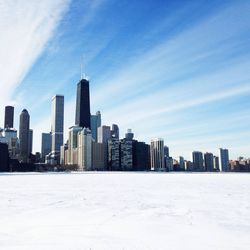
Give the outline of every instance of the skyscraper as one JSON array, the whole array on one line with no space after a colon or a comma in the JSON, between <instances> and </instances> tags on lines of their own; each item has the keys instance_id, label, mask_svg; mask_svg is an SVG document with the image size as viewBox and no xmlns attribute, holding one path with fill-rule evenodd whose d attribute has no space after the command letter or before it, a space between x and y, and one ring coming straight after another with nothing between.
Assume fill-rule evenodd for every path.
<instances>
[{"instance_id":1,"label":"skyscraper","mask_svg":"<svg viewBox=\"0 0 250 250\"><path fill-rule=\"evenodd\" d=\"M98 143L102 143L107 144L109 139L111 138L111 133L110 126L106 126L104 125L98 128Z\"/></svg>"},{"instance_id":2,"label":"skyscraper","mask_svg":"<svg viewBox=\"0 0 250 250\"><path fill-rule=\"evenodd\" d=\"M29 142L28 146L29 144L28 151L28 155L30 155L32 153L33 149L33 130L31 129L29 129Z\"/></svg>"},{"instance_id":3,"label":"skyscraper","mask_svg":"<svg viewBox=\"0 0 250 250\"><path fill-rule=\"evenodd\" d=\"M63 144L63 137L64 117L64 96L60 95L57 95L52 98L52 143L52 152L60 152L60 146L64 145Z\"/></svg>"},{"instance_id":4,"label":"skyscraper","mask_svg":"<svg viewBox=\"0 0 250 250\"><path fill-rule=\"evenodd\" d=\"M219 161L219 157L218 156L214 156L213 163L214 161L214 167L216 171L220 171Z\"/></svg>"},{"instance_id":5,"label":"skyscraper","mask_svg":"<svg viewBox=\"0 0 250 250\"><path fill-rule=\"evenodd\" d=\"M46 161L45 160L45 156L51 152L51 148L52 142L51 133L42 133L42 138L41 153L42 162Z\"/></svg>"},{"instance_id":6,"label":"skyscraper","mask_svg":"<svg viewBox=\"0 0 250 250\"><path fill-rule=\"evenodd\" d=\"M112 139L108 140L108 166L109 170L113 171L117 171L121 170L120 167L120 143L119 139L115 138L110 138Z\"/></svg>"},{"instance_id":7,"label":"skyscraper","mask_svg":"<svg viewBox=\"0 0 250 250\"><path fill-rule=\"evenodd\" d=\"M212 153L208 153L208 152L204 154L205 170L205 171L209 171L210 172L214 171L214 157Z\"/></svg>"},{"instance_id":8,"label":"skyscraper","mask_svg":"<svg viewBox=\"0 0 250 250\"><path fill-rule=\"evenodd\" d=\"M141 171L150 170L150 146L144 142L140 142L136 140L133 140L132 151L133 149L133 170L137 171Z\"/></svg>"},{"instance_id":9,"label":"skyscraper","mask_svg":"<svg viewBox=\"0 0 250 250\"><path fill-rule=\"evenodd\" d=\"M118 125L114 124L112 124L111 135L112 138L116 138L119 139L119 129Z\"/></svg>"},{"instance_id":10,"label":"skyscraper","mask_svg":"<svg viewBox=\"0 0 250 250\"><path fill-rule=\"evenodd\" d=\"M91 127L90 116L90 105L89 86L89 81L85 79L82 79L78 82L77 87L77 93L76 106L75 125L81 127L89 128L90 129Z\"/></svg>"},{"instance_id":11,"label":"skyscraper","mask_svg":"<svg viewBox=\"0 0 250 250\"><path fill-rule=\"evenodd\" d=\"M20 115L19 131L20 149L20 159L22 162L26 162L28 161L29 151L29 131L30 117L28 111L25 109L24 108Z\"/></svg>"},{"instance_id":12,"label":"skyscraper","mask_svg":"<svg viewBox=\"0 0 250 250\"><path fill-rule=\"evenodd\" d=\"M107 149L106 145L102 143L98 143L94 141L92 141L92 170L107 170Z\"/></svg>"},{"instance_id":13,"label":"skyscraper","mask_svg":"<svg viewBox=\"0 0 250 250\"><path fill-rule=\"evenodd\" d=\"M157 171L165 171L164 156L164 140L160 138L156 138L151 140L150 151L151 165L151 169Z\"/></svg>"},{"instance_id":14,"label":"skyscraper","mask_svg":"<svg viewBox=\"0 0 250 250\"><path fill-rule=\"evenodd\" d=\"M6 106L5 109L5 115L4 128L13 128L14 114L14 107L12 106Z\"/></svg>"},{"instance_id":15,"label":"skyscraper","mask_svg":"<svg viewBox=\"0 0 250 250\"><path fill-rule=\"evenodd\" d=\"M220 162L219 160L220 166L220 170L223 171L229 171L229 156L228 149L219 148L221 149L219 149L220 153Z\"/></svg>"},{"instance_id":16,"label":"skyscraper","mask_svg":"<svg viewBox=\"0 0 250 250\"><path fill-rule=\"evenodd\" d=\"M129 140L133 140L134 134L133 134L131 129L129 129L128 129L126 134L125 132L125 138Z\"/></svg>"},{"instance_id":17,"label":"skyscraper","mask_svg":"<svg viewBox=\"0 0 250 250\"><path fill-rule=\"evenodd\" d=\"M133 169L133 157L132 144L132 140L130 140L125 138L125 139L120 140L120 164L121 170L130 171Z\"/></svg>"},{"instance_id":18,"label":"skyscraper","mask_svg":"<svg viewBox=\"0 0 250 250\"><path fill-rule=\"evenodd\" d=\"M88 171L92 169L92 137L90 129L86 128L85 128L78 133L78 148L77 146L78 152L78 162L79 170L86 171Z\"/></svg>"},{"instance_id":19,"label":"skyscraper","mask_svg":"<svg viewBox=\"0 0 250 250\"><path fill-rule=\"evenodd\" d=\"M101 125L101 114L99 110L98 112L97 110L96 115L91 115L91 133L93 138L97 143L97 141L98 135L97 137L98 131L98 127L102 126Z\"/></svg>"},{"instance_id":20,"label":"skyscraper","mask_svg":"<svg viewBox=\"0 0 250 250\"><path fill-rule=\"evenodd\" d=\"M204 171L203 156L202 152L196 151L195 150L192 154L193 162L193 171Z\"/></svg>"},{"instance_id":21,"label":"skyscraper","mask_svg":"<svg viewBox=\"0 0 250 250\"><path fill-rule=\"evenodd\" d=\"M185 170L185 162L184 157L180 156L179 157L179 162L180 170L183 171Z\"/></svg>"},{"instance_id":22,"label":"skyscraper","mask_svg":"<svg viewBox=\"0 0 250 250\"><path fill-rule=\"evenodd\" d=\"M78 155L77 157L78 152L77 150L78 144L79 134L83 129L82 127L74 126L73 126L69 128L69 132L68 149L68 163L71 164L78 164Z\"/></svg>"}]
</instances>

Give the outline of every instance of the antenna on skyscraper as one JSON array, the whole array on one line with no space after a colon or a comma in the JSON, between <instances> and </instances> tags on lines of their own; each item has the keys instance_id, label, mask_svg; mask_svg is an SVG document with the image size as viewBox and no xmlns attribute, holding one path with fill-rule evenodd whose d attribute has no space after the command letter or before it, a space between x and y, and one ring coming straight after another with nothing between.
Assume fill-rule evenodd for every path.
<instances>
[{"instance_id":1,"label":"antenna on skyscraper","mask_svg":"<svg viewBox=\"0 0 250 250\"><path fill-rule=\"evenodd\" d=\"M81 70L80 80L85 79L87 79L84 71L84 65L83 60L84 58L83 53L80 60L81 62L80 66Z\"/></svg>"},{"instance_id":2,"label":"antenna on skyscraper","mask_svg":"<svg viewBox=\"0 0 250 250\"><path fill-rule=\"evenodd\" d=\"M81 59L81 66L80 64L81 68L81 71L80 80L84 79L83 78L83 56L82 54L80 61Z\"/></svg>"}]
</instances>

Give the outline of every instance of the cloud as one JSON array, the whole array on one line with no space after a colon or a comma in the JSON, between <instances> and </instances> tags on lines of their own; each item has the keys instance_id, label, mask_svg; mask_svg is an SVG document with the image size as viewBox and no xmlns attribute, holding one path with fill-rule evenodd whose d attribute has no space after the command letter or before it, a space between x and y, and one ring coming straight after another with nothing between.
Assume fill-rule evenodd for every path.
<instances>
[{"instance_id":1,"label":"cloud","mask_svg":"<svg viewBox=\"0 0 250 250\"><path fill-rule=\"evenodd\" d=\"M0 44L0 73L1 77L0 86L0 106L3 107L9 104L19 105L21 104L14 101L13 94L15 90L22 81L34 63L41 54L50 38L52 37L55 30L68 7L70 2L69 0L56 0L32 1L10 0L8 1L1 1L0 6L0 31L1 35ZM0 114L0 124L3 124L3 110L1 107ZM19 98L23 98L20 94Z\"/></svg>"}]
</instances>

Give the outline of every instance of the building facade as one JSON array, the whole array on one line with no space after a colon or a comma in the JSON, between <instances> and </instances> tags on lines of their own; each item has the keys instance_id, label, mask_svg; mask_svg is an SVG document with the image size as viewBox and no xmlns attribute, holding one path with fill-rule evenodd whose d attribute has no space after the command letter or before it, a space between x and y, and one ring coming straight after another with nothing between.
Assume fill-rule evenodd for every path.
<instances>
[{"instance_id":1,"label":"building facade","mask_svg":"<svg viewBox=\"0 0 250 250\"><path fill-rule=\"evenodd\" d=\"M164 140L160 138L156 138L151 140L150 150L151 166L151 170L160 171L166 171L164 160Z\"/></svg>"},{"instance_id":2,"label":"building facade","mask_svg":"<svg viewBox=\"0 0 250 250\"><path fill-rule=\"evenodd\" d=\"M132 144L132 140L128 139L125 138L125 139L120 140L120 167L122 171L132 171L133 169L133 155Z\"/></svg>"},{"instance_id":3,"label":"building facade","mask_svg":"<svg viewBox=\"0 0 250 250\"><path fill-rule=\"evenodd\" d=\"M192 154L193 162L193 171L204 171L203 157L203 153L198 151L194 151Z\"/></svg>"},{"instance_id":4,"label":"building facade","mask_svg":"<svg viewBox=\"0 0 250 250\"><path fill-rule=\"evenodd\" d=\"M25 108L21 113L20 115L19 130L20 151L20 155L19 157L21 162L28 162L29 154L29 135L30 117L28 112Z\"/></svg>"},{"instance_id":5,"label":"building facade","mask_svg":"<svg viewBox=\"0 0 250 250\"><path fill-rule=\"evenodd\" d=\"M214 157L212 153L208 153L208 152L204 154L205 172L206 171L210 172L214 171Z\"/></svg>"},{"instance_id":6,"label":"building facade","mask_svg":"<svg viewBox=\"0 0 250 250\"><path fill-rule=\"evenodd\" d=\"M52 128L51 132L52 136L52 153L58 153L60 152L60 148L63 144L63 140L64 122L64 96L60 95L57 95L52 98Z\"/></svg>"},{"instance_id":7,"label":"building facade","mask_svg":"<svg viewBox=\"0 0 250 250\"><path fill-rule=\"evenodd\" d=\"M28 149L28 153L29 155L32 154L33 148L33 130L31 129L29 129L29 140Z\"/></svg>"},{"instance_id":8,"label":"building facade","mask_svg":"<svg viewBox=\"0 0 250 250\"><path fill-rule=\"evenodd\" d=\"M0 172L8 172L9 170L9 160L8 145L5 143L1 143L0 141Z\"/></svg>"},{"instance_id":9,"label":"building facade","mask_svg":"<svg viewBox=\"0 0 250 250\"><path fill-rule=\"evenodd\" d=\"M79 138L78 134L83 130L83 128L78 126L73 126L69 128L69 132L68 147L68 164L73 165L77 165L78 163L78 147L79 143L78 142Z\"/></svg>"},{"instance_id":10,"label":"building facade","mask_svg":"<svg viewBox=\"0 0 250 250\"><path fill-rule=\"evenodd\" d=\"M41 147L41 161L44 162L45 162L45 156L49 154L51 151L52 142L52 138L51 133L42 133L42 135L41 142L42 140Z\"/></svg>"},{"instance_id":11,"label":"building facade","mask_svg":"<svg viewBox=\"0 0 250 250\"><path fill-rule=\"evenodd\" d=\"M106 145L102 143L98 143L94 141L92 143L92 170L98 170L100 171L107 170L107 147Z\"/></svg>"},{"instance_id":12,"label":"building facade","mask_svg":"<svg viewBox=\"0 0 250 250\"><path fill-rule=\"evenodd\" d=\"M229 154L228 149L226 149L220 148L219 151L220 159L219 164L220 162L220 170L225 172L229 171Z\"/></svg>"},{"instance_id":13,"label":"building facade","mask_svg":"<svg viewBox=\"0 0 250 250\"><path fill-rule=\"evenodd\" d=\"M101 125L101 114L99 110L98 112L97 110L96 115L91 115L91 129L92 137L97 143L98 139L97 141L98 138L97 135L98 131L98 127L102 126Z\"/></svg>"},{"instance_id":14,"label":"building facade","mask_svg":"<svg viewBox=\"0 0 250 250\"><path fill-rule=\"evenodd\" d=\"M109 139L111 139L111 133L110 126L106 126L104 125L100 127L98 127L98 143L102 143L107 144Z\"/></svg>"},{"instance_id":15,"label":"building facade","mask_svg":"<svg viewBox=\"0 0 250 250\"><path fill-rule=\"evenodd\" d=\"M77 87L76 107L75 124L76 126L90 129L91 127L90 101L89 88L89 81L85 79L82 79L78 82Z\"/></svg>"},{"instance_id":16,"label":"building facade","mask_svg":"<svg viewBox=\"0 0 250 250\"><path fill-rule=\"evenodd\" d=\"M118 125L114 124L112 124L111 135L112 139L113 138L119 139L119 129Z\"/></svg>"},{"instance_id":17,"label":"building facade","mask_svg":"<svg viewBox=\"0 0 250 250\"><path fill-rule=\"evenodd\" d=\"M6 106L5 109L5 113L4 128L13 128L14 126L13 127L14 121L14 107L12 106Z\"/></svg>"},{"instance_id":18,"label":"building facade","mask_svg":"<svg viewBox=\"0 0 250 250\"><path fill-rule=\"evenodd\" d=\"M87 128L85 128L78 133L78 148L77 146L78 152L78 166L80 171L88 171L92 170L92 139L91 130Z\"/></svg>"},{"instance_id":19,"label":"building facade","mask_svg":"<svg viewBox=\"0 0 250 250\"><path fill-rule=\"evenodd\" d=\"M120 143L119 139L115 138L110 138L112 139L108 140L108 170L115 171L119 171L121 170L120 163Z\"/></svg>"},{"instance_id":20,"label":"building facade","mask_svg":"<svg viewBox=\"0 0 250 250\"><path fill-rule=\"evenodd\" d=\"M150 169L150 146L144 142L140 142L136 140L133 140L132 151L133 149L133 170L136 171L149 171Z\"/></svg>"},{"instance_id":21,"label":"building facade","mask_svg":"<svg viewBox=\"0 0 250 250\"><path fill-rule=\"evenodd\" d=\"M214 159L213 159L215 171L220 171L219 158L218 156L214 156Z\"/></svg>"}]
</instances>

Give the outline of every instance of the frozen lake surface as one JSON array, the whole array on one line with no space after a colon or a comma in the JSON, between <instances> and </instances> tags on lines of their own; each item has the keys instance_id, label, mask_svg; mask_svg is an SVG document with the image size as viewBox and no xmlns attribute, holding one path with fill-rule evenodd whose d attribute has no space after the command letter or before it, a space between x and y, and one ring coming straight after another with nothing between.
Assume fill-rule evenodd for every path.
<instances>
[{"instance_id":1,"label":"frozen lake surface","mask_svg":"<svg viewBox=\"0 0 250 250\"><path fill-rule=\"evenodd\" d=\"M156 249L204 250L209 249L213 250L250 249L250 174L201 174L161 173L93 173L55 174L0 174L0 249L56 249L117 250Z\"/></svg>"}]
</instances>

